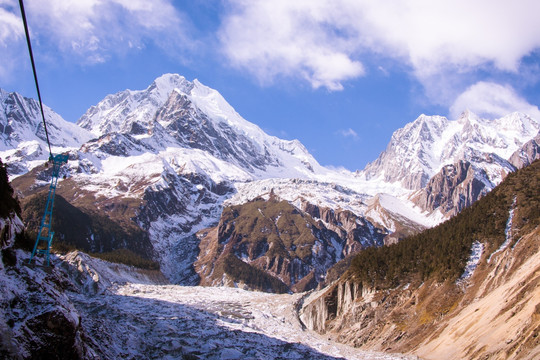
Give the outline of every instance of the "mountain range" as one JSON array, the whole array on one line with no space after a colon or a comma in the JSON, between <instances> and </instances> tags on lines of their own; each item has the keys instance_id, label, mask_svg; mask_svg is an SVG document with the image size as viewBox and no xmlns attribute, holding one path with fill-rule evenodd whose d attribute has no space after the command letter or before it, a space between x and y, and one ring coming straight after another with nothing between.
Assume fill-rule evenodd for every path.
<instances>
[{"instance_id":1,"label":"mountain range","mask_svg":"<svg viewBox=\"0 0 540 360\"><path fill-rule=\"evenodd\" d=\"M515 113L494 120L482 119L467 110L456 120L424 115L395 132L386 150L362 171L336 170L321 166L299 141L281 139L265 134L260 128L241 117L217 91L175 74L167 74L158 78L146 89L137 91L127 90L108 96L87 111L76 124L68 123L46 106L46 119L53 152L69 153L69 162L62 170L57 196L66 202L55 213L57 242L99 254L125 248L144 258L158 262L162 271L171 282L182 284L232 285L275 292L300 291L313 288L324 282L328 270L341 261L347 261L361 249L391 243L448 219L489 192L509 174L538 157L539 121L525 114ZM31 233L38 225L40 205L50 178L50 169L44 165L48 152L36 101L0 89L0 157L7 167L13 185L22 201L23 215Z\"/></svg>"}]
</instances>

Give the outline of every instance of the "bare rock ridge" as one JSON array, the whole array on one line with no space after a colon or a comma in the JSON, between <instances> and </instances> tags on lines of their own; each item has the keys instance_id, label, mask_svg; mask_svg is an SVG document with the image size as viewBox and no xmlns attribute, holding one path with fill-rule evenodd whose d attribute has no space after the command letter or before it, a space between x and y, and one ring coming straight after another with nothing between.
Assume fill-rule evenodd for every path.
<instances>
[{"instance_id":1,"label":"bare rock ridge","mask_svg":"<svg viewBox=\"0 0 540 360\"><path fill-rule=\"evenodd\" d=\"M540 134L533 139L527 142L510 157L509 162L513 164L517 168L521 168L529 165L535 160L540 158Z\"/></svg>"},{"instance_id":2,"label":"bare rock ridge","mask_svg":"<svg viewBox=\"0 0 540 360\"><path fill-rule=\"evenodd\" d=\"M200 255L195 264L202 285L234 285L252 289L276 292L309 290L315 287L323 280L328 269L347 256L355 253L366 247L382 245L382 240L385 234L367 221L345 211L339 212L307 204L307 212L293 206L289 203L274 196L268 200L259 198L242 205L227 207L223 210L218 226L213 229L207 229L199 235L201 239Z\"/></svg>"}]
</instances>

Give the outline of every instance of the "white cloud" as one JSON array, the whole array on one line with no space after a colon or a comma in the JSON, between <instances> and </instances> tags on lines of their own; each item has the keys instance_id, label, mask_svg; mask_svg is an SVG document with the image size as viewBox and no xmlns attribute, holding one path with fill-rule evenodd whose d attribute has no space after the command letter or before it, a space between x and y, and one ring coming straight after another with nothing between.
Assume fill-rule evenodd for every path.
<instances>
[{"instance_id":1,"label":"white cloud","mask_svg":"<svg viewBox=\"0 0 540 360\"><path fill-rule=\"evenodd\" d=\"M442 74L457 75L472 71L479 67L487 67L504 72L515 72L519 67L521 59L535 49L540 48L540 23L537 18L540 11L540 2L533 0L504 1L500 0L405 0L383 1L361 0L277 0L273 1L255 0L230 0L228 12L223 22L221 40L226 55L233 65L247 70L263 81L270 81L278 76L300 77L309 81L313 87L324 86L331 90L340 90L343 82L365 74L364 62L367 56L377 55L407 63L416 77L426 86L436 86L432 77Z\"/></svg>"},{"instance_id":2,"label":"white cloud","mask_svg":"<svg viewBox=\"0 0 540 360\"><path fill-rule=\"evenodd\" d=\"M7 47L10 39L14 37L17 38L21 38L24 34L24 30L19 16L13 13L17 2L10 0L2 0L0 3L0 46L3 48Z\"/></svg>"},{"instance_id":3,"label":"white cloud","mask_svg":"<svg viewBox=\"0 0 540 360\"><path fill-rule=\"evenodd\" d=\"M343 81L360 76L364 73L363 64L351 57L347 38L336 34L342 30L326 20L330 13L337 15L332 4L324 1L280 1L236 1L232 3L233 8L224 21L220 36L226 55L233 65L243 68L255 75L261 82L269 82L278 76L298 77L309 81L315 89L322 86L332 90L341 90Z\"/></svg>"},{"instance_id":4,"label":"white cloud","mask_svg":"<svg viewBox=\"0 0 540 360\"><path fill-rule=\"evenodd\" d=\"M459 95L450 109L450 116L455 119L465 110L469 110L483 117L491 119L498 118L516 111L525 113L540 121L540 111L538 107L529 103L517 94L515 90L509 85L505 86L490 82L478 82L470 87L460 95Z\"/></svg>"},{"instance_id":5,"label":"white cloud","mask_svg":"<svg viewBox=\"0 0 540 360\"><path fill-rule=\"evenodd\" d=\"M189 27L182 14L174 8L170 0L155 0L151 1L135 0L26 0L25 7L33 44L37 52L57 53L80 63L89 64L105 62L112 56L143 48L151 42L171 53L191 47L193 43L189 36ZM25 40L20 35L22 21L19 14L18 5L14 6L12 1L0 3L0 46L16 47ZM10 59L18 55L13 52L4 57ZM0 64L0 73L4 67Z\"/></svg>"},{"instance_id":6,"label":"white cloud","mask_svg":"<svg viewBox=\"0 0 540 360\"><path fill-rule=\"evenodd\" d=\"M344 130L340 130L339 133L341 136L346 137L350 137L354 139L355 140L359 139L359 138L358 134L352 129L351 128Z\"/></svg>"},{"instance_id":7,"label":"white cloud","mask_svg":"<svg viewBox=\"0 0 540 360\"><path fill-rule=\"evenodd\" d=\"M20 41L24 38L24 29L22 23L18 14L14 13L14 9L17 9L18 5L15 1L9 0L0 0L0 79L9 78L14 69L19 65L19 54L21 50L25 50Z\"/></svg>"}]
</instances>

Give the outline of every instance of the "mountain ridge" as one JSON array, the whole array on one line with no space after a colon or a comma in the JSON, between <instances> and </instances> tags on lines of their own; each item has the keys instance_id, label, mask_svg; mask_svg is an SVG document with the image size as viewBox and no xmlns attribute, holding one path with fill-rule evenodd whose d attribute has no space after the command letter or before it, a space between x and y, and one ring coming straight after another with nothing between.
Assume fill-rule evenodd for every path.
<instances>
[{"instance_id":1,"label":"mountain ridge","mask_svg":"<svg viewBox=\"0 0 540 360\"><path fill-rule=\"evenodd\" d=\"M430 116L422 115L412 122L394 132L386 150L374 161L368 164L361 173L367 178L380 177L389 182L399 181L405 187L412 190L417 190L425 186L428 180L445 166L453 164L460 160L466 160L483 169L488 173L490 181L494 184L499 183L503 177L487 162L482 159L485 154L489 154L493 157L506 160L526 142L539 133L540 127L539 122L525 114L515 112L498 119L491 120L483 119L469 111L465 111L457 120L450 120L441 116ZM500 163L507 173L513 170L510 164Z\"/></svg>"}]
</instances>

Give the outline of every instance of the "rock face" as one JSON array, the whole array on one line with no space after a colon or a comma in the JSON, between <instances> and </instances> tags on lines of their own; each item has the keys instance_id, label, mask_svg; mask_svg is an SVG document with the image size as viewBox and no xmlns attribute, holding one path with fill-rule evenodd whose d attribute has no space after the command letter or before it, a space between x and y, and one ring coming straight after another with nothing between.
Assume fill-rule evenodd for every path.
<instances>
[{"instance_id":1,"label":"rock face","mask_svg":"<svg viewBox=\"0 0 540 360\"><path fill-rule=\"evenodd\" d=\"M211 154L215 157L237 165L249 171L256 169L264 170L268 166L279 166L279 162L264 145L258 146L244 134L238 132L231 126L225 122L213 122L207 115L197 108L187 95L174 90L165 103L156 113L155 122L160 124L166 133L172 136L181 147L200 149Z\"/></svg>"},{"instance_id":2,"label":"rock face","mask_svg":"<svg viewBox=\"0 0 540 360\"><path fill-rule=\"evenodd\" d=\"M183 77L175 74L170 74L156 79L147 89L138 91L125 90L115 94L108 95L96 105L91 107L87 111L78 121L79 126L90 131L96 136L100 136L112 133L130 133L136 135L145 134L151 132L155 117L156 110L164 104L173 89L177 88L182 91L188 92L193 88L193 84L188 81Z\"/></svg>"},{"instance_id":3,"label":"rock face","mask_svg":"<svg viewBox=\"0 0 540 360\"><path fill-rule=\"evenodd\" d=\"M517 168L519 169L529 165L535 160L540 158L540 135L538 135L533 139L532 139L526 143L510 157L509 162Z\"/></svg>"},{"instance_id":4,"label":"rock face","mask_svg":"<svg viewBox=\"0 0 540 360\"><path fill-rule=\"evenodd\" d=\"M448 165L444 167L440 172L430 179L427 185L412 197L413 202L419 206L431 212L437 210L441 211L445 216L450 217L455 215L465 208L471 205L481 197L491 190L491 184L485 171L481 170L476 170L469 162L461 161L456 164Z\"/></svg>"},{"instance_id":5,"label":"rock face","mask_svg":"<svg viewBox=\"0 0 540 360\"><path fill-rule=\"evenodd\" d=\"M540 257L536 244L540 233L536 231L523 237L514 249L509 248L488 265L481 265L469 283L462 289L453 285L427 282L421 287L412 284L385 291L364 287L353 281L341 281L327 289L318 292L307 299L302 310L301 319L308 328L334 337L343 342L368 350L381 350L414 354L426 359L453 359L460 358L477 359L498 356L509 359L536 359L540 354L540 348L537 341L538 329L540 325L538 277L535 273L540 267ZM486 264L488 257L484 255L481 261Z\"/></svg>"},{"instance_id":6,"label":"rock face","mask_svg":"<svg viewBox=\"0 0 540 360\"><path fill-rule=\"evenodd\" d=\"M267 200L260 198L242 205L226 207L216 228L206 230L201 235L201 251L195 267L201 278L201 285L231 285L231 281L250 289L278 291L303 291L315 288L319 282L323 281L327 270L336 263L345 257L369 246L381 246L384 233L365 220L347 211L338 212L308 204L301 210L284 201L273 196ZM271 275L269 279L261 274Z\"/></svg>"}]
</instances>

